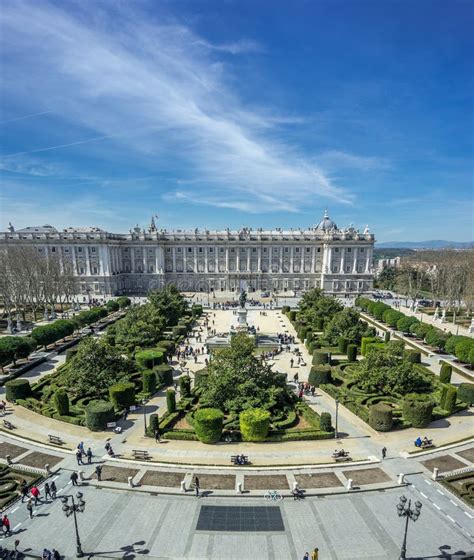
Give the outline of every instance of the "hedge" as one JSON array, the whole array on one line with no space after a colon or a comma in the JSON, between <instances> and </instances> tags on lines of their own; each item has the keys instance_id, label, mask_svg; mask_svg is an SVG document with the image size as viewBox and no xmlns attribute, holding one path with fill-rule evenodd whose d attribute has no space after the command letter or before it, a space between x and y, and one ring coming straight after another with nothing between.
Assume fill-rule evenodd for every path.
<instances>
[{"instance_id":1,"label":"hedge","mask_svg":"<svg viewBox=\"0 0 474 560\"><path fill-rule=\"evenodd\" d=\"M0 368L19 359L28 357L28 355L36 349L37 341L31 337L7 336L0 338Z\"/></svg>"},{"instance_id":2,"label":"hedge","mask_svg":"<svg viewBox=\"0 0 474 560\"><path fill-rule=\"evenodd\" d=\"M432 329L431 325L424 323L413 323L410 327L410 332L414 334L417 337L423 340L428 332Z\"/></svg>"},{"instance_id":3,"label":"hedge","mask_svg":"<svg viewBox=\"0 0 474 560\"><path fill-rule=\"evenodd\" d=\"M191 309L192 316L195 317L199 317L202 315L203 311L203 306L200 304L194 304Z\"/></svg>"},{"instance_id":4,"label":"hedge","mask_svg":"<svg viewBox=\"0 0 474 560\"><path fill-rule=\"evenodd\" d=\"M157 365L161 365L164 361L164 355L163 351L151 349L140 351L135 354L135 360L137 364L140 368L147 369L151 369Z\"/></svg>"},{"instance_id":5,"label":"hedge","mask_svg":"<svg viewBox=\"0 0 474 560\"><path fill-rule=\"evenodd\" d=\"M18 399L25 399L31 396L32 393L30 384L28 380L21 378L16 379L5 382L6 395L5 397L7 401L12 402Z\"/></svg>"},{"instance_id":6,"label":"hedge","mask_svg":"<svg viewBox=\"0 0 474 560\"><path fill-rule=\"evenodd\" d=\"M393 426L393 412L392 407L385 403L382 402L369 406L369 417L368 422L371 427L376 430L382 432L387 432L391 430Z\"/></svg>"},{"instance_id":7,"label":"hedge","mask_svg":"<svg viewBox=\"0 0 474 560\"><path fill-rule=\"evenodd\" d=\"M322 431L329 432L333 429L332 428L331 414L327 412L322 412L320 416L320 428Z\"/></svg>"},{"instance_id":8,"label":"hedge","mask_svg":"<svg viewBox=\"0 0 474 560\"><path fill-rule=\"evenodd\" d=\"M439 376L441 384L442 383L450 383L452 374L452 366L449 364L445 362L444 361L441 365L440 376Z\"/></svg>"},{"instance_id":9,"label":"hedge","mask_svg":"<svg viewBox=\"0 0 474 560\"><path fill-rule=\"evenodd\" d=\"M64 416L69 416L70 412L69 411L69 398L67 393L65 389L61 388L54 393L53 400L55 408L59 415Z\"/></svg>"},{"instance_id":10,"label":"hedge","mask_svg":"<svg viewBox=\"0 0 474 560\"><path fill-rule=\"evenodd\" d=\"M96 322L108 315L108 310L104 307L96 307L89 310L83 311L81 312L72 319L72 321L77 328L84 327L91 324Z\"/></svg>"},{"instance_id":11,"label":"hedge","mask_svg":"<svg viewBox=\"0 0 474 560\"><path fill-rule=\"evenodd\" d=\"M453 413L455 408L457 397L457 389L452 385L443 385L441 395L440 403L440 407L450 413Z\"/></svg>"},{"instance_id":12,"label":"hedge","mask_svg":"<svg viewBox=\"0 0 474 560\"><path fill-rule=\"evenodd\" d=\"M154 367L153 370L157 378L157 385L172 386L174 382L173 379L173 369L170 365L166 364L162 364Z\"/></svg>"},{"instance_id":13,"label":"hedge","mask_svg":"<svg viewBox=\"0 0 474 560\"><path fill-rule=\"evenodd\" d=\"M149 418L149 429L154 436L155 432L159 429L159 419L158 414L154 413L152 413Z\"/></svg>"},{"instance_id":14,"label":"hedge","mask_svg":"<svg viewBox=\"0 0 474 560\"><path fill-rule=\"evenodd\" d=\"M291 322L295 321L296 317L296 311L294 310L290 310L292 311L289 311L288 315Z\"/></svg>"},{"instance_id":15,"label":"hedge","mask_svg":"<svg viewBox=\"0 0 474 560\"><path fill-rule=\"evenodd\" d=\"M362 337L361 342L361 354L364 356L366 356L366 347L368 343L377 342L379 342L379 339L376 337Z\"/></svg>"},{"instance_id":16,"label":"hedge","mask_svg":"<svg viewBox=\"0 0 474 560\"><path fill-rule=\"evenodd\" d=\"M194 373L194 383L195 387L198 387L205 384L207 382L208 378L208 372L206 368L199 370Z\"/></svg>"},{"instance_id":17,"label":"hedge","mask_svg":"<svg viewBox=\"0 0 474 560\"><path fill-rule=\"evenodd\" d=\"M110 313L112 313L118 311L120 308L120 306L118 302L114 300L109 300L105 305L105 306Z\"/></svg>"},{"instance_id":18,"label":"hedge","mask_svg":"<svg viewBox=\"0 0 474 560\"><path fill-rule=\"evenodd\" d=\"M65 357L65 361L67 362L71 360L77 353L78 352L78 348L77 347L75 348L70 348L66 350Z\"/></svg>"},{"instance_id":19,"label":"hedge","mask_svg":"<svg viewBox=\"0 0 474 560\"><path fill-rule=\"evenodd\" d=\"M347 351L347 349L349 342L345 337L340 337L338 341L338 350L340 354L345 354Z\"/></svg>"},{"instance_id":20,"label":"hedge","mask_svg":"<svg viewBox=\"0 0 474 560\"><path fill-rule=\"evenodd\" d=\"M142 371L142 389L144 393L150 394L154 394L156 391L157 381L157 377L155 371L148 369Z\"/></svg>"},{"instance_id":21,"label":"hedge","mask_svg":"<svg viewBox=\"0 0 474 560\"><path fill-rule=\"evenodd\" d=\"M194 413L193 420L193 424L196 435L201 442L208 444L212 444L216 443L220 440L222 433L224 415L219 409L211 408L201 408Z\"/></svg>"},{"instance_id":22,"label":"hedge","mask_svg":"<svg viewBox=\"0 0 474 560\"><path fill-rule=\"evenodd\" d=\"M455 355L458 360L464 363L469 363L470 359L470 352L474 345L474 339L467 338L458 342L455 347Z\"/></svg>"},{"instance_id":23,"label":"hedge","mask_svg":"<svg viewBox=\"0 0 474 560\"><path fill-rule=\"evenodd\" d=\"M439 350L443 350L448 339L448 335L442 331L438 329L433 327L426 333L425 337L425 341L428 345L433 346L439 349Z\"/></svg>"},{"instance_id":24,"label":"hedge","mask_svg":"<svg viewBox=\"0 0 474 560\"><path fill-rule=\"evenodd\" d=\"M290 306L286 305L285 304L282 308L282 312L283 314L287 314L290 310Z\"/></svg>"},{"instance_id":25,"label":"hedge","mask_svg":"<svg viewBox=\"0 0 474 560\"><path fill-rule=\"evenodd\" d=\"M408 361L412 363L416 363L420 364L421 362L421 353L417 351L411 350L407 352L406 357Z\"/></svg>"},{"instance_id":26,"label":"hedge","mask_svg":"<svg viewBox=\"0 0 474 560\"><path fill-rule=\"evenodd\" d=\"M134 383L130 382L124 382L122 383L118 383L109 387L109 393L110 399L116 410L121 410L127 408L135 404L135 387Z\"/></svg>"},{"instance_id":27,"label":"hedge","mask_svg":"<svg viewBox=\"0 0 474 560\"><path fill-rule=\"evenodd\" d=\"M166 392L167 409L170 414L174 413L176 410L176 398L175 391L169 388Z\"/></svg>"},{"instance_id":28,"label":"hedge","mask_svg":"<svg viewBox=\"0 0 474 560\"><path fill-rule=\"evenodd\" d=\"M74 333L75 327L74 321L62 319L63 320L58 320L51 324L39 326L34 328L31 333L31 336L36 342L40 346L46 347L51 344Z\"/></svg>"},{"instance_id":29,"label":"hedge","mask_svg":"<svg viewBox=\"0 0 474 560\"><path fill-rule=\"evenodd\" d=\"M318 366L312 366L308 379L309 383L313 386L318 387L322 384L328 384L332 382L331 369L330 365L320 365Z\"/></svg>"},{"instance_id":30,"label":"hedge","mask_svg":"<svg viewBox=\"0 0 474 560\"><path fill-rule=\"evenodd\" d=\"M121 309L122 309L131 305L131 300L129 297L125 296L121 296L117 298L116 301Z\"/></svg>"},{"instance_id":31,"label":"hedge","mask_svg":"<svg viewBox=\"0 0 474 560\"><path fill-rule=\"evenodd\" d=\"M240 425L240 429L243 441L264 441L268 433L270 425L270 412L259 408L255 408L246 410L240 413L239 419Z\"/></svg>"},{"instance_id":32,"label":"hedge","mask_svg":"<svg viewBox=\"0 0 474 560\"><path fill-rule=\"evenodd\" d=\"M179 381L180 393L182 398L189 397L191 393L191 379L188 375L184 375L180 377L179 376Z\"/></svg>"},{"instance_id":33,"label":"hedge","mask_svg":"<svg viewBox=\"0 0 474 560\"><path fill-rule=\"evenodd\" d=\"M312 361L313 365L329 364L329 355L326 351L317 350L313 353L313 357Z\"/></svg>"},{"instance_id":34,"label":"hedge","mask_svg":"<svg viewBox=\"0 0 474 560\"><path fill-rule=\"evenodd\" d=\"M406 421L412 424L413 427L418 428L424 428L432 421L432 412L435 404L429 395L413 394L407 394L403 400L402 407L403 416Z\"/></svg>"},{"instance_id":35,"label":"hedge","mask_svg":"<svg viewBox=\"0 0 474 560\"><path fill-rule=\"evenodd\" d=\"M472 340L468 338L468 337L460 335L451 335L446 342L445 347L446 352L450 354L455 354L455 348L458 343L464 340Z\"/></svg>"},{"instance_id":36,"label":"hedge","mask_svg":"<svg viewBox=\"0 0 474 560\"><path fill-rule=\"evenodd\" d=\"M458 396L457 394L459 400L471 406L474 402L474 383L461 383L458 388Z\"/></svg>"},{"instance_id":37,"label":"hedge","mask_svg":"<svg viewBox=\"0 0 474 560\"><path fill-rule=\"evenodd\" d=\"M389 326L394 328L398 326L397 325L398 321L404 318L404 314L400 312L393 309L387 309L383 314L383 321L386 322Z\"/></svg>"},{"instance_id":38,"label":"hedge","mask_svg":"<svg viewBox=\"0 0 474 560\"><path fill-rule=\"evenodd\" d=\"M353 362L356 361L357 357L357 345L355 344L349 344L347 348L347 357L349 362Z\"/></svg>"},{"instance_id":39,"label":"hedge","mask_svg":"<svg viewBox=\"0 0 474 560\"><path fill-rule=\"evenodd\" d=\"M85 424L91 431L98 431L105 430L108 422L114 421L115 416L113 403L108 401L91 401L85 408Z\"/></svg>"},{"instance_id":40,"label":"hedge","mask_svg":"<svg viewBox=\"0 0 474 560\"><path fill-rule=\"evenodd\" d=\"M174 352L175 348L175 344L173 341L169 340L163 340L158 342L156 346L157 350L162 351L166 355L170 355Z\"/></svg>"}]
</instances>

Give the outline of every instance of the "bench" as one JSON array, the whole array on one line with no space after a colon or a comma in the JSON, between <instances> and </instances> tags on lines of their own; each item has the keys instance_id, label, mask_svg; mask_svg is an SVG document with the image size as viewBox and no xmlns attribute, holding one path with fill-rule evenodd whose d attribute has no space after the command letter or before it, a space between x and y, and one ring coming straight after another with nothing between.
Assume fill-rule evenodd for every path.
<instances>
[{"instance_id":1,"label":"bench","mask_svg":"<svg viewBox=\"0 0 474 560\"><path fill-rule=\"evenodd\" d=\"M426 449L433 448L435 447L434 443L430 441L429 443L423 443L419 449Z\"/></svg>"},{"instance_id":2,"label":"bench","mask_svg":"<svg viewBox=\"0 0 474 560\"><path fill-rule=\"evenodd\" d=\"M134 458L134 459L138 459L147 460L151 458L147 450L133 450Z\"/></svg>"},{"instance_id":3,"label":"bench","mask_svg":"<svg viewBox=\"0 0 474 560\"><path fill-rule=\"evenodd\" d=\"M62 441L60 437L54 435L48 434L49 442L56 445L63 445L64 442Z\"/></svg>"},{"instance_id":4,"label":"bench","mask_svg":"<svg viewBox=\"0 0 474 560\"><path fill-rule=\"evenodd\" d=\"M350 456L346 455L342 456L336 456L338 457L333 456L336 462L342 462L351 461L352 459Z\"/></svg>"},{"instance_id":5,"label":"bench","mask_svg":"<svg viewBox=\"0 0 474 560\"><path fill-rule=\"evenodd\" d=\"M242 465L242 463L237 463L237 457L240 457L240 455L234 455L236 456L231 456L230 461L235 465ZM244 465L250 463L248 456L245 456L244 454Z\"/></svg>"},{"instance_id":6,"label":"bench","mask_svg":"<svg viewBox=\"0 0 474 560\"><path fill-rule=\"evenodd\" d=\"M8 429L12 430L14 429L14 425L10 422L9 421L4 419L3 422L4 426Z\"/></svg>"}]
</instances>

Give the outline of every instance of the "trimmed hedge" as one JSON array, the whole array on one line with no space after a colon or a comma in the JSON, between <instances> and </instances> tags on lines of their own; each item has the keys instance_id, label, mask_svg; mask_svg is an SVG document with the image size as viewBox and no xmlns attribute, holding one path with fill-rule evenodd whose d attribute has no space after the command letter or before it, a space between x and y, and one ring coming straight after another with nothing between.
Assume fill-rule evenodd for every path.
<instances>
[{"instance_id":1,"label":"trimmed hedge","mask_svg":"<svg viewBox=\"0 0 474 560\"><path fill-rule=\"evenodd\" d=\"M322 431L329 432L333 429L332 428L331 414L327 412L322 412L320 418L320 428Z\"/></svg>"},{"instance_id":2,"label":"trimmed hedge","mask_svg":"<svg viewBox=\"0 0 474 560\"><path fill-rule=\"evenodd\" d=\"M369 407L369 425L374 429L381 432L387 432L391 430L393 426L393 411L391 407L387 404L380 402Z\"/></svg>"},{"instance_id":3,"label":"trimmed hedge","mask_svg":"<svg viewBox=\"0 0 474 560\"><path fill-rule=\"evenodd\" d=\"M129 297L125 296L121 296L117 298L116 301L121 309L125 308L131 305L131 300Z\"/></svg>"},{"instance_id":4,"label":"trimmed hedge","mask_svg":"<svg viewBox=\"0 0 474 560\"><path fill-rule=\"evenodd\" d=\"M452 374L452 367L449 363L443 362L441 366L440 374L439 378L441 383L450 383Z\"/></svg>"},{"instance_id":5,"label":"trimmed hedge","mask_svg":"<svg viewBox=\"0 0 474 560\"><path fill-rule=\"evenodd\" d=\"M195 387L198 387L205 384L207 382L208 378L208 372L206 368L199 370L194 373L194 383Z\"/></svg>"},{"instance_id":6,"label":"trimmed hedge","mask_svg":"<svg viewBox=\"0 0 474 560\"><path fill-rule=\"evenodd\" d=\"M313 386L318 387L322 384L328 384L332 382L331 367L327 365L321 365L319 366L312 366L308 379L309 383Z\"/></svg>"},{"instance_id":7,"label":"trimmed hedge","mask_svg":"<svg viewBox=\"0 0 474 560\"><path fill-rule=\"evenodd\" d=\"M347 349L349 342L345 337L340 337L338 341L338 350L340 354L345 354L347 351Z\"/></svg>"},{"instance_id":8,"label":"trimmed hedge","mask_svg":"<svg viewBox=\"0 0 474 560\"><path fill-rule=\"evenodd\" d=\"M179 384L181 397L184 398L189 397L191 394L191 379L188 375L184 375L179 378Z\"/></svg>"},{"instance_id":9,"label":"trimmed hedge","mask_svg":"<svg viewBox=\"0 0 474 560\"><path fill-rule=\"evenodd\" d=\"M242 437L243 441L264 441L268 433L270 425L270 412L259 408L255 408L246 410L240 413L239 420Z\"/></svg>"},{"instance_id":10,"label":"trimmed hedge","mask_svg":"<svg viewBox=\"0 0 474 560\"><path fill-rule=\"evenodd\" d=\"M461 383L458 388L458 399L462 402L466 403L471 406L474 402L474 383Z\"/></svg>"},{"instance_id":11,"label":"trimmed hedge","mask_svg":"<svg viewBox=\"0 0 474 560\"><path fill-rule=\"evenodd\" d=\"M432 412L434 407L434 403L430 396L431 395L422 395L414 393L406 395L403 400L402 409L404 419L416 428L424 428L432 421Z\"/></svg>"},{"instance_id":12,"label":"trimmed hedge","mask_svg":"<svg viewBox=\"0 0 474 560\"><path fill-rule=\"evenodd\" d=\"M407 352L406 357L409 362L414 363L420 364L421 362L421 353L417 351L413 350L411 350Z\"/></svg>"},{"instance_id":13,"label":"trimmed hedge","mask_svg":"<svg viewBox=\"0 0 474 560\"><path fill-rule=\"evenodd\" d=\"M153 370L146 369L142 371L142 388L143 392L150 394L154 394L156 392L157 380L157 376Z\"/></svg>"},{"instance_id":14,"label":"trimmed hedge","mask_svg":"<svg viewBox=\"0 0 474 560\"><path fill-rule=\"evenodd\" d=\"M28 357L28 355L36 349L37 341L31 337L10 336L0 337L0 368L19 359Z\"/></svg>"},{"instance_id":15,"label":"trimmed hedge","mask_svg":"<svg viewBox=\"0 0 474 560\"><path fill-rule=\"evenodd\" d=\"M349 344L347 348L347 357L349 362L353 362L356 361L357 357L357 345L355 344Z\"/></svg>"},{"instance_id":16,"label":"trimmed hedge","mask_svg":"<svg viewBox=\"0 0 474 560\"><path fill-rule=\"evenodd\" d=\"M154 413L152 413L149 418L149 429L151 432L153 436L155 433L159 428L159 419L158 414Z\"/></svg>"},{"instance_id":17,"label":"trimmed hedge","mask_svg":"<svg viewBox=\"0 0 474 560\"><path fill-rule=\"evenodd\" d=\"M294 310L290 310L292 311L289 311L288 315L291 322L295 321L296 317L296 311Z\"/></svg>"},{"instance_id":18,"label":"trimmed hedge","mask_svg":"<svg viewBox=\"0 0 474 560\"><path fill-rule=\"evenodd\" d=\"M173 379L173 369L170 365L166 364L162 364L154 367L153 370L157 378L157 384L159 385L172 386L174 382Z\"/></svg>"},{"instance_id":19,"label":"trimmed hedge","mask_svg":"<svg viewBox=\"0 0 474 560\"><path fill-rule=\"evenodd\" d=\"M457 395L457 389L452 385L443 385L441 393L440 403L440 407L450 413L453 413L456 405Z\"/></svg>"},{"instance_id":20,"label":"trimmed hedge","mask_svg":"<svg viewBox=\"0 0 474 560\"><path fill-rule=\"evenodd\" d=\"M111 313L118 311L120 308L120 306L118 302L114 300L109 300L105 305L110 314Z\"/></svg>"},{"instance_id":21,"label":"trimmed hedge","mask_svg":"<svg viewBox=\"0 0 474 560\"><path fill-rule=\"evenodd\" d=\"M361 354L366 357L366 350L367 344L372 343L377 343L381 341L376 337L362 337L361 342Z\"/></svg>"},{"instance_id":22,"label":"trimmed hedge","mask_svg":"<svg viewBox=\"0 0 474 560\"><path fill-rule=\"evenodd\" d=\"M391 336L391 335L390 331L386 331L384 334L384 342L386 343L390 342Z\"/></svg>"},{"instance_id":23,"label":"trimmed hedge","mask_svg":"<svg viewBox=\"0 0 474 560\"><path fill-rule=\"evenodd\" d=\"M147 369L151 369L157 365L163 364L164 360L164 352L159 350L149 349L147 350L140 351L135 354L135 360L137 364L140 368Z\"/></svg>"},{"instance_id":24,"label":"trimmed hedge","mask_svg":"<svg viewBox=\"0 0 474 560\"><path fill-rule=\"evenodd\" d=\"M169 388L166 392L167 409L170 414L174 413L176 410L176 395L174 390L170 389Z\"/></svg>"},{"instance_id":25,"label":"trimmed hedge","mask_svg":"<svg viewBox=\"0 0 474 560\"><path fill-rule=\"evenodd\" d=\"M315 365L329 364L329 355L326 351L316 350L313 354L312 364Z\"/></svg>"},{"instance_id":26,"label":"trimmed hedge","mask_svg":"<svg viewBox=\"0 0 474 560\"><path fill-rule=\"evenodd\" d=\"M108 422L114 421L115 416L113 403L108 401L91 401L85 408L85 425L92 431L98 431L105 430Z\"/></svg>"},{"instance_id":27,"label":"trimmed hedge","mask_svg":"<svg viewBox=\"0 0 474 560\"><path fill-rule=\"evenodd\" d=\"M54 393L53 400L54 405L59 415L64 416L69 416L70 412L69 411L69 398L67 393L65 389L61 388Z\"/></svg>"},{"instance_id":28,"label":"trimmed hedge","mask_svg":"<svg viewBox=\"0 0 474 560\"><path fill-rule=\"evenodd\" d=\"M121 410L127 408L135 404L135 387L134 383L130 382L124 382L113 385L109 387L109 393L110 399L116 410Z\"/></svg>"},{"instance_id":29,"label":"trimmed hedge","mask_svg":"<svg viewBox=\"0 0 474 560\"><path fill-rule=\"evenodd\" d=\"M31 331L31 336L39 346L47 347L49 345L74 333L75 327L74 321L62 319L56 321L53 323L36 327Z\"/></svg>"},{"instance_id":30,"label":"trimmed hedge","mask_svg":"<svg viewBox=\"0 0 474 560\"><path fill-rule=\"evenodd\" d=\"M198 439L202 442L208 444L215 444L220 440L222 433L224 415L219 409L211 408L201 408L196 411L193 416L193 426Z\"/></svg>"},{"instance_id":31,"label":"trimmed hedge","mask_svg":"<svg viewBox=\"0 0 474 560\"><path fill-rule=\"evenodd\" d=\"M25 399L31 396L32 393L30 384L28 380L21 378L16 379L5 382L6 395L5 397L7 401L12 402L18 399Z\"/></svg>"}]
</instances>

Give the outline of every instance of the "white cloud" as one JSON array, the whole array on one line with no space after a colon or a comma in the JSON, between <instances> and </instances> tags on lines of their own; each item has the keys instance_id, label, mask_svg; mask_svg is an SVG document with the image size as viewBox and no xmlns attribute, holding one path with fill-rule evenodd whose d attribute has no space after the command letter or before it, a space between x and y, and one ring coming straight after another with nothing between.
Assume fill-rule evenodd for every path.
<instances>
[{"instance_id":1,"label":"white cloud","mask_svg":"<svg viewBox=\"0 0 474 560\"><path fill-rule=\"evenodd\" d=\"M178 160L181 166L194 181L183 194L190 201L253 212L302 209L315 195L348 203L351 195L334 184L317 163L284 140L278 129L279 123L285 123L285 116L275 112L254 110L242 104L232 87L233 77L217 56L222 52L239 53L258 50L259 46L247 40L221 45L212 45L182 25L151 22L142 14L122 5L114 5L113 21L95 5L93 13L87 4L75 4L69 13L48 2L3 2L1 16L7 76L5 87L8 94L30 99L33 91L36 106L47 106L66 121L91 129L91 138L65 138L63 142L36 148L29 152L100 149L101 140L112 141L144 159L154 171L166 170ZM331 157L342 158L336 151Z\"/></svg>"},{"instance_id":2,"label":"white cloud","mask_svg":"<svg viewBox=\"0 0 474 560\"><path fill-rule=\"evenodd\" d=\"M334 150L329 150L316 157L316 161L325 169L331 170L348 169L353 169L365 171L382 170L390 169L390 163L385 159L377 157L360 155Z\"/></svg>"}]
</instances>

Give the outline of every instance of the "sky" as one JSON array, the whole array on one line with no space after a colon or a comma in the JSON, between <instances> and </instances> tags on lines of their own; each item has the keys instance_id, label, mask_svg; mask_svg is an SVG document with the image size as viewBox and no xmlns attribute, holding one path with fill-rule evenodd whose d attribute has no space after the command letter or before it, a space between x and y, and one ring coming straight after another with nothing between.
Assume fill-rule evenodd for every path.
<instances>
[{"instance_id":1,"label":"sky","mask_svg":"<svg viewBox=\"0 0 474 560\"><path fill-rule=\"evenodd\" d=\"M50 224L59 228L94 225L113 232L125 232L136 225L146 228L154 214L159 228L294 228L315 226L327 209L338 226L369 227L379 241L474 240L473 178L474 4L470 1L249 0L95 1L3 0L0 12L0 228Z\"/></svg>"}]
</instances>

